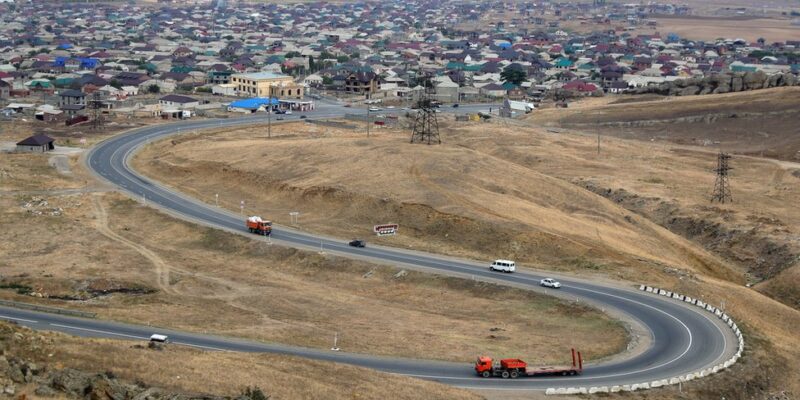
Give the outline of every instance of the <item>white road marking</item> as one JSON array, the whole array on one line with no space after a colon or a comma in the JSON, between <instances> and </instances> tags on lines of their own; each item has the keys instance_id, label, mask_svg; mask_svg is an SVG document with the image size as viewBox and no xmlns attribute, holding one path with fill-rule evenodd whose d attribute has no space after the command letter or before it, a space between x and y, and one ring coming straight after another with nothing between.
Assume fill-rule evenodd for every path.
<instances>
[{"instance_id":1,"label":"white road marking","mask_svg":"<svg viewBox=\"0 0 800 400\"><path fill-rule=\"evenodd\" d=\"M228 350L227 350L210 346L199 345L187 343L177 342L172 342L175 344L183 345L193 347L218 351L230 351Z\"/></svg>"},{"instance_id":2,"label":"white road marking","mask_svg":"<svg viewBox=\"0 0 800 400\"><path fill-rule=\"evenodd\" d=\"M36 323L39 321L30 320L26 319L18 318L7 316L0 315L0 318L5 319L17 321L21 321L31 323Z\"/></svg>"},{"instance_id":3,"label":"white road marking","mask_svg":"<svg viewBox=\"0 0 800 400\"><path fill-rule=\"evenodd\" d=\"M84 328L66 325L56 324L49 324L53 326L70 329L85 331L104 334L111 335L126 337L145 340L149 338L146 337L138 336L119 333L107 331Z\"/></svg>"}]
</instances>

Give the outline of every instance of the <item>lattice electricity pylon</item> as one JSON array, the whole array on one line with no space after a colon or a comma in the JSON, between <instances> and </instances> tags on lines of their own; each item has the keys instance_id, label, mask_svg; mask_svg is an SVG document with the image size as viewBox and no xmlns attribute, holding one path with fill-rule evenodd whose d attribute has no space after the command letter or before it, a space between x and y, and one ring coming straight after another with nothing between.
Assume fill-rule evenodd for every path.
<instances>
[{"instance_id":1,"label":"lattice electricity pylon","mask_svg":"<svg viewBox=\"0 0 800 400\"><path fill-rule=\"evenodd\" d=\"M97 130L102 130L104 122L101 110L103 106L102 102L100 99L100 92L95 91L92 96L92 100L89 101L87 105L90 110L92 110L92 129Z\"/></svg>"},{"instance_id":2,"label":"lattice electricity pylon","mask_svg":"<svg viewBox=\"0 0 800 400\"><path fill-rule=\"evenodd\" d=\"M730 155L726 153L720 152L717 158L717 166L714 170L717 174L713 192L711 198L712 204L715 200L724 204L726 201L731 202L733 201L730 187L729 176L729 171L733 169L729 165Z\"/></svg>"},{"instance_id":3,"label":"lattice electricity pylon","mask_svg":"<svg viewBox=\"0 0 800 400\"><path fill-rule=\"evenodd\" d=\"M430 77L426 76L424 79L424 91L417 103L418 109L413 126L412 136L410 143L441 144L439 133L438 122L436 116L435 109L432 104L431 97L433 90L433 86Z\"/></svg>"}]
</instances>

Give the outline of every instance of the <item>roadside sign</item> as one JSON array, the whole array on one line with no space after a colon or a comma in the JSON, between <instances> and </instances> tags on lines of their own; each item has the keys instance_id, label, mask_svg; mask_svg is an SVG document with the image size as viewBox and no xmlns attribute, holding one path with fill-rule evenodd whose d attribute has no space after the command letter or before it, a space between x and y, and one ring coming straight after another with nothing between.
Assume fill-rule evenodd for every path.
<instances>
[{"instance_id":1,"label":"roadside sign","mask_svg":"<svg viewBox=\"0 0 800 400\"><path fill-rule=\"evenodd\" d=\"M399 224L383 224L379 225L374 225L373 230L377 236L394 235L396 234L399 228Z\"/></svg>"}]
</instances>

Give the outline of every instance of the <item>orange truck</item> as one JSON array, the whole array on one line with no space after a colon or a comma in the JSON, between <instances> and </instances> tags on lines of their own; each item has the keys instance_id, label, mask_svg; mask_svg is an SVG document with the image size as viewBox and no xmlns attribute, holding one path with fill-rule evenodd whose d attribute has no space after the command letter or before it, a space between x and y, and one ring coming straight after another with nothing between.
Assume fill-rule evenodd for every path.
<instances>
[{"instance_id":1,"label":"orange truck","mask_svg":"<svg viewBox=\"0 0 800 400\"><path fill-rule=\"evenodd\" d=\"M559 375L563 376L572 375L579 375L582 371L582 360L581 353L572 349L572 366L554 367L549 366L543 367L531 367L525 362L519 359L503 359L497 364L493 363L492 358L485 356L480 356L477 360L475 366L475 370L478 375L486 378L491 377L498 377L515 379L521 376L548 376Z\"/></svg>"},{"instance_id":2,"label":"orange truck","mask_svg":"<svg viewBox=\"0 0 800 400\"><path fill-rule=\"evenodd\" d=\"M247 219L246 224L247 228L251 233L255 233L261 235L271 235L272 225L271 221L267 221L262 219L258 216L252 216Z\"/></svg>"}]
</instances>

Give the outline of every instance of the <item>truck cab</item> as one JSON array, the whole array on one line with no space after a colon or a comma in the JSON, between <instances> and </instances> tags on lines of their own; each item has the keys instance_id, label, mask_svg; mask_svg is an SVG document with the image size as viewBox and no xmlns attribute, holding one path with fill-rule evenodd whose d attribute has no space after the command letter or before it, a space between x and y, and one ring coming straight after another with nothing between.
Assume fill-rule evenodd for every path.
<instances>
[{"instance_id":1,"label":"truck cab","mask_svg":"<svg viewBox=\"0 0 800 400\"><path fill-rule=\"evenodd\" d=\"M492 358L485 356L479 356L476 362L475 366L475 370L477 374L484 377L488 377L492 376L493 366L493 362Z\"/></svg>"}]
</instances>

